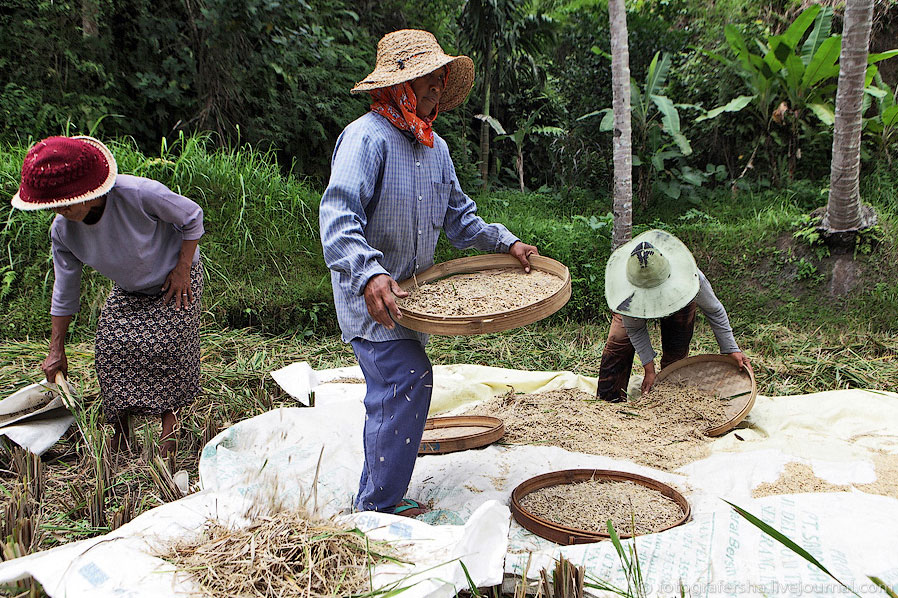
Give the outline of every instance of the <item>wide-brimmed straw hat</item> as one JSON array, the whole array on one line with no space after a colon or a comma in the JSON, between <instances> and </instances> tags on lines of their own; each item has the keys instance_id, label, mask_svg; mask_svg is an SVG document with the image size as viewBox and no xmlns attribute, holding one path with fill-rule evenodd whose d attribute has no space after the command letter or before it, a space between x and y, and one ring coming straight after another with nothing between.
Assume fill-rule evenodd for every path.
<instances>
[{"instance_id":1,"label":"wide-brimmed straw hat","mask_svg":"<svg viewBox=\"0 0 898 598\"><path fill-rule=\"evenodd\" d=\"M453 56L445 54L433 34L422 30L405 29L393 32L386 35L379 41L375 69L352 89L351 93L362 93L412 80L430 73L449 64L449 76L439 102L439 110L444 111L453 109L463 103L474 85L474 65L472 60L465 55Z\"/></svg>"},{"instance_id":2,"label":"wide-brimmed straw hat","mask_svg":"<svg viewBox=\"0 0 898 598\"><path fill-rule=\"evenodd\" d=\"M660 318L670 315L689 304L698 295L699 285L698 269L692 253L678 238L662 230L654 229L641 234L614 251L607 262L605 273L605 296L611 310L617 313L641 319Z\"/></svg>"},{"instance_id":3,"label":"wide-brimmed straw hat","mask_svg":"<svg viewBox=\"0 0 898 598\"><path fill-rule=\"evenodd\" d=\"M86 136L70 137L50 137L37 143L28 151L22 166L20 188L10 201L14 207L27 211L61 207L81 203L104 195L113 187L117 174L117 164L110 150L99 140Z\"/></svg>"}]
</instances>

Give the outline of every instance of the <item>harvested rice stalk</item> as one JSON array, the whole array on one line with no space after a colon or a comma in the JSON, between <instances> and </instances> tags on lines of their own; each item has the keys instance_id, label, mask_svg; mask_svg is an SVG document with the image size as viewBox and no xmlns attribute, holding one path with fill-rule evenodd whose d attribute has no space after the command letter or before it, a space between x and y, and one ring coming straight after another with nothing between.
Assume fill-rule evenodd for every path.
<instances>
[{"instance_id":1,"label":"harvested rice stalk","mask_svg":"<svg viewBox=\"0 0 898 598\"><path fill-rule=\"evenodd\" d=\"M548 297L560 289L564 284L562 279L548 272L533 270L528 274L519 268L503 268L450 276L412 289L408 297L396 300L399 307L418 313L448 316L467 316L489 314L508 311L530 305Z\"/></svg>"},{"instance_id":2,"label":"harvested rice stalk","mask_svg":"<svg viewBox=\"0 0 898 598\"><path fill-rule=\"evenodd\" d=\"M620 533L633 534L634 526L636 535L649 534L674 524L682 517L683 513L679 505L658 491L633 482L619 481L589 480L582 482L556 485L537 490L523 497L521 504L527 511L543 519L569 527L587 531L607 533L606 521L610 519L616 531Z\"/></svg>"},{"instance_id":3,"label":"harvested rice stalk","mask_svg":"<svg viewBox=\"0 0 898 598\"><path fill-rule=\"evenodd\" d=\"M314 520L304 511L282 511L273 515L257 517L249 526L235 530L211 522L199 537L172 545L158 555L194 577L207 597L214 598L251 597L264 598L286 596L315 597L352 595L369 589L369 569L381 562L402 562L396 551L384 543L371 541L359 530L340 526L329 520Z\"/></svg>"}]
</instances>

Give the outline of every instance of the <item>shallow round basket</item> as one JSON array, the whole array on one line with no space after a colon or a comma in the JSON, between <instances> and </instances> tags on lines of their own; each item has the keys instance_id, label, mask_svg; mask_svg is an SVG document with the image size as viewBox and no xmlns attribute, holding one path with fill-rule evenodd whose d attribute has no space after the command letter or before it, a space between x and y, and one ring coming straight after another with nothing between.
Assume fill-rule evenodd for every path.
<instances>
[{"instance_id":1,"label":"shallow round basket","mask_svg":"<svg viewBox=\"0 0 898 598\"><path fill-rule=\"evenodd\" d=\"M597 542L611 537L607 532L599 532L568 527L536 516L523 508L521 501L526 495L543 488L593 480L617 482L626 481L633 482L654 490L671 499L681 508L682 516L672 524L656 529L653 533L663 531L685 523L690 517L690 506L685 497L673 488L656 480L636 474L611 470L580 469L558 471L540 475L529 479L517 486L512 493L511 510L515 519L521 526L537 535L554 542L565 545ZM628 538L632 535L619 530L615 530L620 538Z\"/></svg>"},{"instance_id":2,"label":"shallow round basket","mask_svg":"<svg viewBox=\"0 0 898 598\"><path fill-rule=\"evenodd\" d=\"M441 454L483 447L498 441L504 434L504 422L498 418L486 416L448 416L427 419L418 454L422 455L433 454Z\"/></svg>"},{"instance_id":3,"label":"shallow round basket","mask_svg":"<svg viewBox=\"0 0 898 598\"><path fill-rule=\"evenodd\" d=\"M732 430L747 416L754 404L758 392L753 374L737 366L731 357L723 355L708 354L692 356L676 362L661 370L655 379L655 385L665 381L687 384L707 393L716 394L722 399L728 399L725 410L727 419L720 424L708 428L703 432L709 436L720 436Z\"/></svg>"},{"instance_id":4,"label":"shallow round basket","mask_svg":"<svg viewBox=\"0 0 898 598\"><path fill-rule=\"evenodd\" d=\"M400 308L402 326L421 332L446 335L474 335L501 331L523 326L542 319L557 311L568 302L571 295L571 279L569 269L563 264L546 256L530 256L531 269L547 272L560 278L563 282L562 287L550 296L528 305L508 311L475 315L436 315ZM398 284L407 292L418 286L439 280L452 275L479 272L494 269L521 268L519 260L508 254L489 254L461 258L437 264L413 277Z\"/></svg>"}]
</instances>

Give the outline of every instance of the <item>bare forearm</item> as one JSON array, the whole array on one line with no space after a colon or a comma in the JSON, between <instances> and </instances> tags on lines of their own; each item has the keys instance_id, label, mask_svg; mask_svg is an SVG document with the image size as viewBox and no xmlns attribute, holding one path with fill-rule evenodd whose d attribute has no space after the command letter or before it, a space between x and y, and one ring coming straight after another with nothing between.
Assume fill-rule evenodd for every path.
<instances>
[{"instance_id":1,"label":"bare forearm","mask_svg":"<svg viewBox=\"0 0 898 598\"><path fill-rule=\"evenodd\" d=\"M68 315L66 316L51 316L51 331L50 346L51 350L64 350L66 336L72 319L72 315Z\"/></svg>"},{"instance_id":2,"label":"bare forearm","mask_svg":"<svg viewBox=\"0 0 898 598\"><path fill-rule=\"evenodd\" d=\"M49 351L47 356L41 365L41 369L44 373L47 380L53 382L58 373L67 374L67 360L65 352L65 339L73 315L67 315L65 316L51 316L51 335Z\"/></svg>"},{"instance_id":3,"label":"bare forearm","mask_svg":"<svg viewBox=\"0 0 898 598\"><path fill-rule=\"evenodd\" d=\"M194 240L183 240L176 267L189 271L192 264L193 258L199 243L199 239Z\"/></svg>"}]
</instances>

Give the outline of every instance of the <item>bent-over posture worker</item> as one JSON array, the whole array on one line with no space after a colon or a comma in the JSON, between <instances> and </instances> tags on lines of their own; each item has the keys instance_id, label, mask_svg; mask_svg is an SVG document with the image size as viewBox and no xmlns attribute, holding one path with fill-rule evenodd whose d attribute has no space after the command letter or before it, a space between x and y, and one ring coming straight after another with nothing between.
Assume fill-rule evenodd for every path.
<instances>
[{"instance_id":1,"label":"bent-over posture worker","mask_svg":"<svg viewBox=\"0 0 898 598\"><path fill-rule=\"evenodd\" d=\"M737 365L751 371L750 362L737 345L727 314L704 274L698 268L691 252L677 237L658 229L645 232L616 249L609 258L605 274L605 295L610 309L614 312L608 338L601 361L597 394L600 399L616 402L625 400L634 354L638 354L644 370L644 379L641 386L643 394L653 386L656 375L654 360L656 356L647 328L647 320L659 319L662 347L661 369L686 357L693 334L696 309L702 310L713 331L721 353L729 355Z\"/></svg>"},{"instance_id":2,"label":"bent-over posture worker","mask_svg":"<svg viewBox=\"0 0 898 598\"><path fill-rule=\"evenodd\" d=\"M161 183L142 177L117 174L117 165L109 148L95 138L81 137L49 137L31 147L23 163L20 188L12 200L12 206L24 210L50 209L57 213L50 230L55 278L51 303L51 338L49 352L41 367L48 381L54 381L57 372L68 373L65 339L73 315L79 311L82 268L85 263L115 283L101 311L96 336L95 364L106 422L113 424L113 448L123 448L129 413L162 416L161 452L164 456L175 450L176 411L196 400L199 390L200 357L199 326L203 281L198 242L204 232L202 208L194 202L170 190Z\"/></svg>"}]
</instances>

